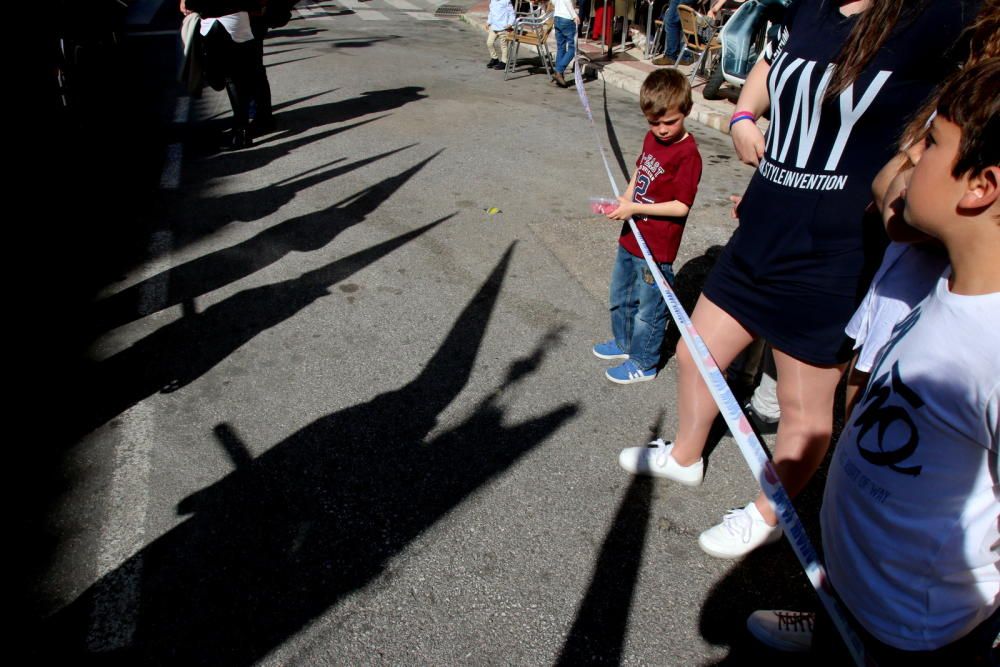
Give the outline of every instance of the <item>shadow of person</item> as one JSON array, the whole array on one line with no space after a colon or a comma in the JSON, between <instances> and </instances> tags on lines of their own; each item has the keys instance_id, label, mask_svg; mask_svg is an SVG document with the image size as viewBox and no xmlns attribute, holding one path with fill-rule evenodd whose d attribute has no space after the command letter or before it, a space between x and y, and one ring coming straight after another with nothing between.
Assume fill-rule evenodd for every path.
<instances>
[{"instance_id":1,"label":"shadow of person","mask_svg":"<svg viewBox=\"0 0 1000 667\"><path fill-rule=\"evenodd\" d=\"M675 275L675 282L673 289L685 311L690 315L692 313L710 272L722 250L722 246L714 245L705 250L703 254L687 261ZM672 318L668 318L667 328L661 348L659 370L663 369L676 352L677 347L681 342L681 333Z\"/></svg>"},{"instance_id":2,"label":"shadow of person","mask_svg":"<svg viewBox=\"0 0 1000 667\"><path fill-rule=\"evenodd\" d=\"M360 191L324 209L278 223L250 238L228 247L207 254L161 272L94 304L92 311L93 331L98 334L134 320L193 299L248 276L279 261L292 252L310 252L325 247L342 232L361 222L382 203L443 151L439 151L398 174ZM408 146L298 180L287 186L268 186L273 189L289 188L285 196L290 197L303 181L315 184L409 148ZM152 285L165 284L165 293L154 303L141 297ZM240 197L251 193L240 193Z\"/></svg>"},{"instance_id":3,"label":"shadow of person","mask_svg":"<svg viewBox=\"0 0 1000 667\"><path fill-rule=\"evenodd\" d=\"M210 306L199 313L188 307L183 317L164 326L83 373L74 441L154 393L174 391L190 383L215 366L244 344L259 334L293 316L329 293L332 286L427 232L454 215L452 214L421 227L348 256L292 279L244 290Z\"/></svg>"},{"instance_id":4,"label":"shadow of person","mask_svg":"<svg viewBox=\"0 0 1000 667\"><path fill-rule=\"evenodd\" d=\"M314 134L299 136L295 139L284 140L290 135L280 130L276 133L255 141L253 151L220 153L208 163L196 164L189 170L192 175L188 178L204 181L211 178L218 178L235 175L256 170L297 151L308 144L322 141L337 135L385 118L391 114L384 114L349 124L321 131ZM197 206L197 199L192 205Z\"/></svg>"},{"instance_id":5,"label":"shadow of person","mask_svg":"<svg viewBox=\"0 0 1000 667\"><path fill-rule=\"evenodd\" d=\"M418 86L406 86L397 88L364 92L358 97L306 107L283 110L275 114L276 121L279 127L286 130L291 134L320 127L328 124L345 122L368 115L389 111L428 97L423 92L425 88Z\"/></svg>"},{"instance_id":6,"label":"shadow of person","mask_svg":"<svg viewBox=\"0 0 1000 667\"><path fill-rule=\"evenodd\" d=\"M536 350L533 361L513 365L507 378L459 424L431 437L442 411L458 397L467 383L493 313L513 251L512 245L461 313L436 352L413 380L372 400L323 416L253 459L232 428L220 423L215 432L237 468L229 476L181 501L178 512L192 515L95 584L43 628L52 651L67 659L104 663L176 665L247 665L257 662L351 593L390 576L389 561L401 553L411 541L548 438L578 411L569 403L519 423L510 424L501 403L505 391L524 379L545 351Z\"/></svg>"},{"instance_id":7,"label":"shadow of person","mask_svg":"<svg viewBox=\"0 0 1000 667\"><path fill-rule=\"evenodd\" d=\"M276 125L282 132L281 137L286 138L333 124L347 122L364 116L386 112L428 97L420 86L408 86L398 88L364 92L357 97L309 106L286 109L286 105L278 104L273 107ZM226 117L220 117L201 123L188 131L188 143L193 155L202 157L218 155L217 136L231 121ZM254 146L242 151L233 152L225 157L232 164L253 164L252 154L258 150L256 141ZM311 135L316 140L323 138ZM238 171L247 171L244 167Z\"/></svg>"},{"instance_id":8,"label":"shadow of person","mask_svg":"<svg viewBox=\"0 0 1000 667\"><path fill-rule=\"evenodd\" d=\"M556 662L558 666L601 664L620 665L626 637L634 592L641 564L651 510L653 479L634 476L622 500L602 545L587 592L580 605L573 625Z\"/></svg>"}]
</instances>

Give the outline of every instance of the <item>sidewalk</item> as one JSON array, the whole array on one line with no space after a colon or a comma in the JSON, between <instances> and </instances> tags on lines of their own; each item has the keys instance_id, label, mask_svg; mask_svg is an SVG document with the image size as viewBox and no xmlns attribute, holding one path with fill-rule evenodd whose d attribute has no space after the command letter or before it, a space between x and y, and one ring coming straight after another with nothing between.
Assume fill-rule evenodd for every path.
<instances>
[{"instance_id":1,"label":"sidewalk","mask_svg":"<svg viewBox=\"0 0 1000 667\"><path fill-rule=\"evenodd\" d=\"M620 50L620 46L615 46L613 61L607 62L602 55L601 44L581 39L578 43L580 51L594 60L594 64L607 83L638 96L641 85L648 73L659 68L646 59L642 59L643 53L638 47L630 46L624 54ZM727 100L707 100L702 97L701 90L705 82L699 79L692 90L694 104L690 118L704 125L729 135L729 120L735 109L734 103ZM487 28L486 23L489 7L489 0L484 0L472 5L468 11L460 17L463 21L486 32ZM555 51L555 36L553 31L549 38L550 50ZM757 122L763 131L767 128L767 120L762 120ZM686 74L690 71L689 66L681 66L679 70Z\"/></svg>"}]
</instances>

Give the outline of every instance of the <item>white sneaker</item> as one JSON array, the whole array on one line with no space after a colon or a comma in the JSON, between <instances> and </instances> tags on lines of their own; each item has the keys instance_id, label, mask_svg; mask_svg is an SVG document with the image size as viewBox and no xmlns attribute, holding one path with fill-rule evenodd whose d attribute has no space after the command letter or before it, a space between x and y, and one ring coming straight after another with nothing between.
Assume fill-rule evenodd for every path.
<instances>
[{"instance_id":1,"label":"white sneaker","mask_svg":"<svg viewBox=\"0 0 1000 667\"><path fill-rule=\"evenodd\" d=\"M779 651L800 653L809 651L811 647L814 628L815 614L803 612L776 610L759 610L752 613L748 618L746 623L748 631L760 642Z\"/></svg>"},{"instance_id":2,"label":"white sneaker","mask_svg":"<svg viewBox=\"0 0 1000 667\"><path fill-rule=\"evenodd\" d=\"M670 479L684 485L697 486L701 484L703 479L704 465L702 458L688 466L682 466L675 461L671 454L673 443L666 443L661 439L657 439L644 446L627 448L622 450L619 456L619 465L624 469L632 474L658 477Z\"/></svg>"},{"instance_id":3,"label":"white sneaker","mask_svg":"<svg viewBox=\"0 0 1000 667\"><path fill-rule=\"evenodd\" d=\"M753 502L742 508L733 509L724 516L721 523L701 533L699 537L699 545L703 551L714 557L728 559L741 557L762 545L774 542L781 538L782 530L780 526L771 526L767 524Z\"/></svg>"}]
</instances>

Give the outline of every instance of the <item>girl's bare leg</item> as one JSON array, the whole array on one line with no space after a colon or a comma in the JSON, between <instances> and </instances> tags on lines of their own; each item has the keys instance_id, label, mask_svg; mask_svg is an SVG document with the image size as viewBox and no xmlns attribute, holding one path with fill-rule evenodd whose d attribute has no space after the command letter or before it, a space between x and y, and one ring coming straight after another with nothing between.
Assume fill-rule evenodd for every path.
<instances>
[{"instance_id":1,"label":"girl's bare leg","mask_svg":"<svg viewBox=\"0 0 1000 667\"><path fill-rule=\"evenodd\" d=\"M804 488L815 472L828 450L832 433L834 393L847 364L818 367L794 358L775 349L774 354L778 377L777 392L781 413L774 454L774 465L787 492L793 497ZM777 517L762 492L754 502L768 525L777 525Z\"/></svg>"},{"instance_id":2,"label":"girl's bare leg","mask_svg":"<svg viewBox=\"0 0 1000 667\"><path fill-rule=\"evenodd\" d=\"M678 411L679 427L675 436L672 456L677 463L683 466L691 465L701 458L710 429L719 410L698 370L686 344L680 343L677 349L678 373ZM739 353L751 343L755 337L736 320L702 294L690 318L720 369L726 369Z\"/></svg>"}]
</instances>

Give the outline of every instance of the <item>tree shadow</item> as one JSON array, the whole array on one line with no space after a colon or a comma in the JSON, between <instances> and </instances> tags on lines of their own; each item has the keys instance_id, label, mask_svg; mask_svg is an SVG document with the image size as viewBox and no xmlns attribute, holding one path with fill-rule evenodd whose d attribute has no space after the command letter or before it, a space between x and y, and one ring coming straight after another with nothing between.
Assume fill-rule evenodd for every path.
<instances>
[{"instance_id":1,"label":"tree shadow","mask_svg":"<svg viewBox=\"0 0 1000 667\"><path fill-rule=\"evenodd\" d=\"M513 250L511 246L456 320L444 341L417 377L400 388L320 418L254 458L233 427L223 422L214 430L236 469L213 485L180 501L178 513L191 516L100 580L41 629L48 640L35 645L61 659L103 664L249 665L254 664L350 594L380 581L387 586L393 575L389 564L410 542L548 438L578 411L576 404L566 404L534 418L510 425L501 402L505 392L540 364L550 340L543 340L533 355L512 365L506 378L462 422L438 435L430 436L442 412L465 388L493 313ZM311 281L319 289L331 276Z\"/></svg>"},{"instance_id":2,"label":"tree shadow","mask_svg":"<svg viewBox=\"0 0 1000 667\"><path fill-rule=\"evenodd\" d=\"M323 209L278 223L248 239L165 270L94 304L92 322L95 335L178 304L187 302L252 274L279 261L292 252L310 252L325 247L342 232L361 222L382 203L438 155L440 151L403 171ZM411 147L407 147L368 158L297 181L286 189L279 185L266 187L268 191L282 193L269 198L276 209L285 204L304 183L308 185L321 182ZM248 192L222 198L221 210L239 210L239 206L228 200L245 198L255 202L263 199L258 192ZM165 293L152 304L142 296L152 285L165 284Z\"/></svg>"},{"instance_id":3,"label":"tree shadow","mask_svg":"<svg viewBox=\"0 0 1000 667\"><path fill-rule=\"evenodd\" d=\"M621 662L635 588L642 560L651 509L653 480L634 475L602 545L590 584L577 612L576 618L555 665L603 664L617 665Z\"/></svg>"}]
</instances>

